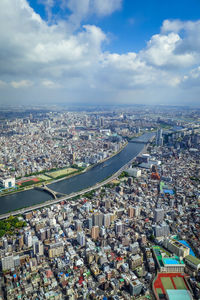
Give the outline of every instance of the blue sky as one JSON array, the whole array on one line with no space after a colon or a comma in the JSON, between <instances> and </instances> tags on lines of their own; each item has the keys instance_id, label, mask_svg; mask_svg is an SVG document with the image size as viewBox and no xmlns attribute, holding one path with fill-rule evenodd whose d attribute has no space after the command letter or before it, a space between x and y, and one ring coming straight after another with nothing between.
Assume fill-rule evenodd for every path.
<instances>
[{"instance_id":1,"label":"blue sky","mask_svg":"<svg viewBox=\"0 0 200 300\"><path fill-rule=\"evenodd\" d=\"M158 104L199 105L200 81L200 0L189 1L155 0L136 1L132 0L0 0L0 103L35 103L39 104L50 103L70 103L74 102L110 104L114 103L125 104L143 103Z\"/></svg>"},{"instance_id":2,"label":"blue sky","mask_svg":"<svg viewBox=\"0 0 200 300\"><path fill-rule=\"evenodd\" d=\"M170 19L177 19L185 21L189 20L193 20L195 21L199 19L200 7L200 0L190 0L192 1L184 0L166 0L168 1L160 0L124 0L122 3L121 8L109 16L99 17L95 15L87 17L82 23L86 22L90 24L90 23L100 27L105 32L110 33L110 42L104 48L113 52L122 53L132 51L138 51L145 47L146 43L154 34L158 33L162 24L163 20ZM41 0L28 0L29 3L40 15L44 20L48 20L48 17L45 11L45 6ZM64 19L71 13L69 9L62 10L58 4L60 2L56 0L57 4L52 7L52 11L55 19L61 18Z\"/></svg>"}]
</instances>

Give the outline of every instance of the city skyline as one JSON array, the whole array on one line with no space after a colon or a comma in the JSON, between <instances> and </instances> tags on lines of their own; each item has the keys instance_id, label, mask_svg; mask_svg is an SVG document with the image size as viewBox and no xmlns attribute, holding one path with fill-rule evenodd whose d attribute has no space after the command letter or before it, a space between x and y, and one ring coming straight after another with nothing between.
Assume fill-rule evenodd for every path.
<instances>
[{"instance_id":1,"label":"city skyline","mask_svg":"<svg viewBox=\"0 0 200 300\"><path fill-rule=\"evenodd\" d=\"M155 0L150 4L146 1L115 0L111 1L88 0L58 1L50 0L46 1L2 0L0 4L0 61L1 65L0 76L0 105L8 104L12 105L25 104L29 105L38 104L60 104L85 103L93 105L100 104L140 104L199 105L200 55L200 44L199 40L200 20L198 20L199 2L194 0L188 5L187 1L182 1L180 5L169 0L167 5Z\"/></svg>"}]
</instances>

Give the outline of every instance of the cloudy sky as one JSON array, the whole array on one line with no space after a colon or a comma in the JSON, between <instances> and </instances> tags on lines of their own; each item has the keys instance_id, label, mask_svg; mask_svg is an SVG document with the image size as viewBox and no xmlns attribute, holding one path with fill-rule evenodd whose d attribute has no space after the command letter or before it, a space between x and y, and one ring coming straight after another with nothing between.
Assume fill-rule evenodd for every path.
<instances>
[{"instance_id":1,"label":"cloudy sky","mask_svg":"<svg viewBox=\"0 0 200 300\"><path fill-rule=\"evenodd\" d=\"M200 105L200 18L200 0L170 0L164 1L156 0L0 0L0 104L31 104L62 103L121 104L142 103L157 104Z\"/></svg>"}]
</instances>

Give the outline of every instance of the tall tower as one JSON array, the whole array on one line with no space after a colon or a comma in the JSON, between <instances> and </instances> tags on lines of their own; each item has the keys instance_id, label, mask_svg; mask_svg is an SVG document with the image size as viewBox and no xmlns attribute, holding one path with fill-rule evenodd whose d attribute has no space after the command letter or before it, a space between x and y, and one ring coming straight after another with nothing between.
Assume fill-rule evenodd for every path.
<instances>
[{"instance_id":1,"label":"tall tower","mask_svg":"<svg viewBox=\"0 0 200 300\"><path fill-rule=\"evenodd\" d=\"M157 131L156 136L156 145L158 146L162 146L163 144L162 130L160 127Z\"/></svg>"}]
</instances>

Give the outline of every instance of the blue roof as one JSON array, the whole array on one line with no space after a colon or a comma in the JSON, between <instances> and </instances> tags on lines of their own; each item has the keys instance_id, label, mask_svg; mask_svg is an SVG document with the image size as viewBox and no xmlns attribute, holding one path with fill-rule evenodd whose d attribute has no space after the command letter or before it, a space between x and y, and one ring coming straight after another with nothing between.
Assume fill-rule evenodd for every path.
<instances>
[{"instance_id":1,"label":"blue roof","mask_svg":"<svg viewBox=\"0 0 200 300\"><path fill-rule=\"evenodd\" d=\"M179 289L175 290L175 289L173 290L167 289L166 292L168 296L169 300L191 300L193 299L191 295L188 290L181 290Z\"/></svg>"},{"instance_id":2,"label":"blue roof","mask_svg":"<svg viewBox=\"0 0 200 300\"><path fill-rule=\"evenodd\" d=\"M184 240L178 240L180 243L186 246L190 249L190 255L194 256L195 258L195 255L189 244Z\"/></svg>"},{"instance_id":3,"label":"blue roof","mask_svg":"<svg viewBox=\"0 0 200 300\"><path fill-rule=\"evenodd\" d=\"M163 258L164 265L165 264L179 264L179 263L176 259L170 258Z\"/></svg>"},{"instance_id":4,"label":"blue roof","mask_svg":"<svg viewBox=\"0 0 200 300\"><path fill-rule=\"evenodd\" d=\"M168 194L173 195L174 193L174 191L173 190L165 189L162 191L166 194Z\"/></svg>"}]
</instances>

